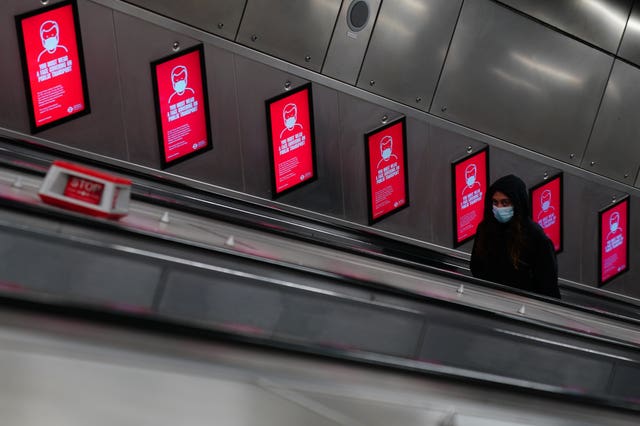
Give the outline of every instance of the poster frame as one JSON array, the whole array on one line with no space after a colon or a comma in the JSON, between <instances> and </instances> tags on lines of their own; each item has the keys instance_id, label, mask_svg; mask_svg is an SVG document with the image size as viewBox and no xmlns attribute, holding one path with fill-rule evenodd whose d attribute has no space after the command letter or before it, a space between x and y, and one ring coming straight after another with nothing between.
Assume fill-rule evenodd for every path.
<instances>
[{"instance_id":1,"label":"poster frame","mask_svg":"<svg viewBox=\"0 0 640 426\"><path fill-rule=\"evenodd\" d=\"M268 140L271 192L272 199L276 199L291 192L314 182L318 179L315 142L316 144L312 89L312 83L308 82L297 87L265 100L267 130ZM274 149L274 142L272 134L272 130L273 120L271 116L271 110L270 106L274 103L303 91L307 89L307 101L310 127L309 131L310 141L309 139L313 175L308 179L299 182L277 193L277 179L275 166Z\"/></svg>"},{"instance_id":2,"label":"poster frame","mask_svg":"<svg viewBox=\"0 0 640 426\"><path fill-rule=\"evenodd\" d=\"M629 240L631 235L630 230L630 195L626 195L605 207L598 212L598 273L597 281L599 289L624 273L629 271L630 267L630 244ZM609 211L615 208L622 203L626 203L626 213L627 219L625 235L626 267L622 270L613 275L606 280L602 280L602 262L603 260L602 245L603 234L602 221L603 216Z\"/></svg>"},{"instance_id":3,"label":"poster frame","mask_svg":"<svg viewBox=\"0 0 640 426\"><path fill-rule=\"evenodd\" d=\"M54 4L29 11L15 16L19 52L22 69L23 82L28 110L30 133L35 134L76 119L91 113L90 99L89 95L80 24L77 4L77 0L65 0ZM73 23L75 31L75 43L79 61L80 75L84 105L82 110L39 126L37 125L35 115L34 95L29 75L28 62L23 30L22 29L22 22L27 19L41 14L48 13L56 9L61 8L71 6L73 18Z\"/></svg>"},{"instance_id":4,"label":"poster frame","mask_svg":"<svg viewBox=\"0 0 640 426\"><path fill-rule=\"evenodd\" d=\"M484 184L485 192L485 198L488 190L489 177L490 173L489 166L489 146L484 146L476 151L466 155L456 160L451 163L451 190L452 212L452 221L453 248L457 248L469 241L475 237L475 233L472 235L460 241L457 240L458 236L458 221L457 206L458 204L456 178L456 167L460 164L472 158L485 154L485 180ZM483 203L483 212L484 210L484 201Z\"/></svg>"},{"instance_id":5,"label":"poster frame","mask_svg":"<svg viewBox=\"0 0 640 426\"><path fill-rule=\"evenodd\" d=\"M537 223L533 217L533 192L543 187L557 179L559 179L560 196L560 213L559 217L560 225L560 241L559 248L555 250L556 254L561 253L564 248L564 176L563 172L558 172L535 185L529 189L529 200L530 212L533 221Z\"/></svg>"},{"instance_id":6,"label":"poster frame","mask_svg":"<svg viewBox=\"0 0 640 426\"><path fill-rule=\"evenodd\" d=\"M213 145L210 119L209 96L206 74L206 67L204 53L204 45L201 43L155 60L150 63L152 82L157 134L157 138L159 146L161 169L165 169L193 158L213 149ZM195 151L169 161L166 160L165 143L162 125L162 115L160 105L158 80L157 77L157 67L165 63L192 53L197 50L200 61L200 68L202 87L207 142L206 146Z\"/></svg>"},{"instance_id":7,"label":"poster frame","mask_svg":"<svg viewBox=\"0 0 640 426\"><path fill-rule=\"evenodd\" d=\"M410 206L409 185L409 173L408 168L406 118L407 117L403 116L384 124L364 134L365 162L366 175L367 197L368 225L372 225ZM404 179L404 196L405 202L403 205L396 207L380 216L373 218L373 208L372 204L373 196L371 184L370 154L369 142L372 137L399 123L401 123L402 131L402 145L403 159L402 170Z\"/></svg>"}]
</instances>

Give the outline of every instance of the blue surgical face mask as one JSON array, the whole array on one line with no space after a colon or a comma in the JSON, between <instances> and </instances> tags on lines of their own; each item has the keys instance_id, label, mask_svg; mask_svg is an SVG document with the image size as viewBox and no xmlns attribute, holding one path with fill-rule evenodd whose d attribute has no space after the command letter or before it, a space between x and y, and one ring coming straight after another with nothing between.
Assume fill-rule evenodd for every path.
<instances>
[{"instance_id":1,"label":"blue surgical face mask","mask_svg":"<svg viewBox=\"0 0 640 426\"><path fill-rule=\"evenodd\" d=\"M513 218L514 212L513 206L505 207L499 207L493 206L493 212L494 216L498 222L502 223L506 223L508 222Z\"/></svg>"}]
</instances>

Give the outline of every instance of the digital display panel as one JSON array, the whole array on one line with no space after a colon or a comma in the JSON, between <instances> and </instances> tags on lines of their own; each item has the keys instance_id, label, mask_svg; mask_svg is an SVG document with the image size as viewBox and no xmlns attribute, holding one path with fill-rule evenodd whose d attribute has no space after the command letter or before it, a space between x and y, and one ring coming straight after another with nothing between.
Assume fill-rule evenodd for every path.
<instances>
[{"instance_id":1,"label":"digital display panel","mask_svg":"<svg viewBox=\"0 0 640 426\"><path fill-rule=\"evenodd\" d=\"M74 176L70 176L65 186L63 193L64 196L86 202L92 204L99 205L104 191L104 184L102 183L79 177Z\"/></svg>"},{"instance_id":2,"label":"digital display panel","mask_svg":"<svg viewBox=\"0 0 640 426\"><path fill-rule=\"evenodd\" d=\"M454 248L471 239L475 235L478 224L483 220L484 212L484 201L488 183L488 147L483 149L452 164L452 193L454 220Z\"/></svg>"},{"instance_id":3,"label":"digital display panel","mask_svg":"<svg viewBox=\"0 0 640 426\"><path fill-rule=\"evenodd\" d=\"M272 192L275 197L316 179L316 169L314 149L314 134L311 85L310 83L266 101L266 105L270 152Z\"/></svg>"},{"instance_id":4,"label":"digital display panel","mask_svg":"<svg viewBox=\"0 0 640 426\"><path fill-rule=\"evenodd\" d=\"M552 241L555 251L559 253L562 249L563 199L563 179L562 174L559 174L537 185L530 190L530 200L532 219L541 226L548 238Z\"/></svg>"},{"instance_id":5,"label":"digital display panel","mask_svg":"<svg viewBox=\"0 0 640 426\"><path fill-rule=\"evenodd\" d=\"M599 275L598 279L599 285L603 285L629 269L628 257L629 247L629 198L627 197L599 212Z\"/></svg>"},{"instance_id":6,"label":"digital display panel","mask_svg":"<svg viewBox=\"0 0 640 426\"><path fill-rule=\"evenodd\" d=\"M156 118L158 126L158 138L160 143L162 168L168 167L211 149L212 147L209 117L208 94L205 75L204 52L202 44L151 63L155 100Z\"/></svg>"},{"instance_id":7,"label":"digital display panel","mask_svg":"<svg viewBox=\"0 0 640 426\"><path fill-rule=\"evenodd\" d=\"M388 124L365 135L365 146L367 169L368 202L369 222L371 224L409 205L408 192L408 180L406 162L406 122L404 117L399 120Z\"/></svg>"},{"instance_id":8,"label":"digital display panel","mask_svg":"<svg viewBox=\"0 0 640 426\"><path fill-rule=\"evenodd\" d=\"M27 100L29 107L30 126L32 133L40 131L90 112L79 27L75 2L65 1L46 8L43 8L15 17L19 42Z\"/></svg>"}]
</instances>

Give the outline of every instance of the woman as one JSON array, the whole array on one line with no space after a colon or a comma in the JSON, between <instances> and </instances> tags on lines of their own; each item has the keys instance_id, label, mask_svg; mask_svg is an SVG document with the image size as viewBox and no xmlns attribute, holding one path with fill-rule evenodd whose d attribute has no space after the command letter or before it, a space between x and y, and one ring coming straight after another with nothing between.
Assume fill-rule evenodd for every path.
<instances>
[{"instance_id":1,"label":"woman","mask_svg":"<svg viewBox=\"0 0 640 426\"><path fill-rule=\"evenodd\" d=\"M560 299L557 281L557 265L554 247L540 226L531 220L526 186L523 181L515 175L507 175L497 180L489 189L485 198L484 220L478 226L471 258L471 272L476 277L524 290Z\"/></svg>"}]
</instances>

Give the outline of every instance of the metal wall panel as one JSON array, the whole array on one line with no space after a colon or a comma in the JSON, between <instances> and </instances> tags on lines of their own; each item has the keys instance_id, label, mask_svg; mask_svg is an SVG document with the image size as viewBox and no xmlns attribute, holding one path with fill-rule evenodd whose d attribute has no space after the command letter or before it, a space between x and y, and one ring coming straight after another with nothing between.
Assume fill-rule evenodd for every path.
<instances>
[{"instance_id":1,"label":"metal wall panel","mask_svg":"<svg viewBox=\"0 0 640 426\"><path fill-rule=\"evenodd\" d=\"M173 173L232 189L240 190L244 189L238 114L238 104L236 92L236 83L234 63L234 55L228 52L205 44L205 60L209 97L210 115L213 144L213 150L205 154L197 156L187 161L175 165L169 170Z\"/></svg>"},{"instance_id":2,"label":"metal wall panel","mask_svg":"<svg viewBox=\"0 0 640 426\"><path fill-rule=\"evenodd\" d=\"M236 57L237 85L244 174L246 192L268 199L271 198L269 147L266 117L265 101L286 91L285 85L289 81L289 87L295 88L307 82L294 76L245 58ZM293 191L278 199L283 202L318 212L341 216L343 212L340 163L340 153L338 147L338 131L339 115L336 92L318 85L312 85L316 139L316 148L318 180Z\"/></svg>"},{"instance_id":3,"label":"metal wall panel","mask_svg":"<svg viewBox=\"0 0 640 426\"><path fill-rule=\"evenodd\" d=\"M398 118L400 114L344 94L338 94L340 117L340 152L341 170L343 171L342 184L344 194L345 218L350 221L363 224L368 223L366 170L364 144L364 134L383 125L382 120L385 116L391 121ZM387 220L398 220L397 216L405 217L410 207L399 212ZM414 230L419 234L418 228Z\"/></svg>"},{"instance_id":4,"label":"metal wall panel","mask_svg":"<svg viewBox=\"0 0 640 426\"><path fill-rule=\"evenodd\" d=\"M433 96L461 6L462 0L400 0L383 2L362 67L358 82L359 87L417 108L427 110L432 100Z\"/></svg>"},{"instance_id":5,"label":"metal wall panel","mask_svg":"<svg viewBox=\"0 0 640 426\"><path fill-rule=\"evenodd\" d=\"M431 239L427 240L446 247L453 247L453 230L451 163L469 154L469 150L474 153L486 145L465 136L431 125L429 129L429 154L418 167L429 170L428 179L416 182L416 188L424 188L424 192L417 192L415 197L425 197L424 202L429 206L428 215L424 220L429 222ZM470 252L473 244L472 240L457 248L461 251ZM491 161L492 152L488 155Z\"/></svg>"},{"instance_id":6,"label":"metal wall panel","mask_svg":"<svg viewBox=\"0 0 640 426\"><path fill-rule=\"evenodd\" d=\"M589 143L582 162L582 167L589 170L612 178L630 184L635 180L640 162L640 123L637 118L637 112L640 108L640 69L617 60L614 65Z\"/></svg>"},{"instance_id":7,"label":"metal wall panel","mask_svg":"<svg viewBox=\"0 0 640 426\"><path fill-rule=\"evenodd\" d=\"M632 62L640 66L640 1L636 1L633 7L622 39L618 53L619 56Z\"/></svg>"},{"instance_id":8,"label":"metal wall panel","mask_svg":"<svg viewBox=\"0 0 640 426\"><path fill-rule=\"evenodd\" d=\"M333 35L322 71L323 74L351 84L355 84L370 37L381 0L350 0L343 3ZM364 24L359 22L357 27L351 28L349 13L355 5L368 8L368 18Z\"/></svg>"},{"instance_id":9,"label":"metal wall panel","mask_svg":"<svg viewBox=\"0 0 640 426\"><path fill-rule=\"evenodd\" d=\"M80 0L78 4L79 16L85 61L85 66L91 110L90 114L38 133L41 137L85 150L118 158L125 158L126 150L121 110L122 103L118 78L117 64L112 15L112 10L88 1ZM41 1L8 0L3 2L0 17L0 46L6 56L0 69L0 90L2 94L0 101L0 124L29 134L28 115L14 19L14 15L37 9L42 6Z\"/></svg>"},{"instance_id":10,"label":"metal wall panel","mask_svg":"<svg viewBox=\"0 0 640 426\"><path fill-rule=\"evenodd\" d=\"M160 168L160 155L154 107L154 98L150 66L151 62L165 56L175 53L172 49L173 42L178 42L182 46L187 48L197 44L196 40L174 33L140 20L134 17L114 12L114 21L119 64L119 72L122 77L122 89L124 101L123 112L128 143L128 160L134 163L155 168Z\"/></svg>"},{"instance_id":11,"label":"metal wall panel","mask_svg":"<svg viewBox=\"0 0 640 426\"><path fill-rule=\"evenodd\" d=\"M130 161L154 168L160 168L160 154L154 106L154 99L150 66L151 62L174 53L173 43L178 42L183 49L196 45L198 41L169 31L127 15L115 13L115 21L120 69L122 80L124 104L123 108L126 126ZM207 182L236 189L243 189L240 149L238 138L237 105L234 87L235 83L233 72L233 55L210 46L205 46L205 57L210 105L210 117L212 129L213 149L168 170L201 179Z\"/></svg>"},{"instance_id":12,"label":"metal wall panel","mask_svg":"<svg viewBox=\"0 0 640 426\"><path fill-rule=\"evenodd\" d=\"M630 202L630 210L629 227L630 231L629 244L629 257L628 262L630 270L602 287L606 290L640 299L640 231L640 197L632 196ZM606 206L606 201L611 200L610 196L604 203L597 207L601 208Z\"/></svg>"},{"instance_id":13,"label":"metal wall panel","mask_svg":"<svg viewBox=\"0 0 640 426\"><path fill-rule=\"evenodd\" d=\"M499 1L517 9L579 38L613 53L617 51L629 14L633 0L503 0Z\"/></svg>"},{"instance_id":14,"label":"metal wall panel","mask_svg":"<svg viewBox=\"0 0 640 426\"><path fill-rule=\"evenodd\" d=\"M511 11L500 5L484 0L466 0L464 5L435 97L431 112L445 118L567 162L579 165L613 61L612 57L553 31Z\"/></svg>"},{"instance_id":15,"label":"metal wall panel","mask_svg":"<svg viewBox=\"0 0 640 426\"><path fill-rule=\"evenodd\" d=\"M625 194L618 191L614 191L604 186L585 181L570 174L565 174L564 180L565 190L565 209L564 226L565 240L564 251L559 256L559 275L564 278L592 286L597 286L598 220L598 212L609 204L614 196L619 198ZM639 264L640 247L631 234L630 260L631 270L607 284L605 289L609 290L626 288L624 294L634 297L640 296L640 287L632 285L640 278L640 271L632 266ZM633 230L640 216L634 215L633 210L634 201L632 200L632 211L631 226ZM571 257L570 261L565 261L567 256Z\"/></svg>"},{"instance_id":16,"label":"metal wall panel","mask_svg":"<svg viewBox=\"0 0 640 426\"><path fill-rule=\"evenodd\" d=\"M211 33L230 39L234 39L237 32L246 2L246 0L217 0L213 1L193 0L123 0L145 8L171 18L199 28Z\"/></svg>"},{"instance_id":17,"label":"metal wall panel","mask_svg":"<svg viewBox=\"0 0 640 426\"><path fill-rule=\"evenodd\" d=\"M284 0L280 1L266 0L248 0L236 41L240 43L293 63L319 72L322 66L342 0Z\"/></svg>"}]
</instances>

